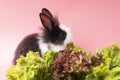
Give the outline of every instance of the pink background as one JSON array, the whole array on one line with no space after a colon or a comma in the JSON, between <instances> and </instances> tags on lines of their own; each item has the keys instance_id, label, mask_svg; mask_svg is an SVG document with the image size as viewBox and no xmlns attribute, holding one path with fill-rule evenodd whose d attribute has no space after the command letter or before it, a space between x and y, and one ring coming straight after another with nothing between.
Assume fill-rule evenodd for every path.
<instances>
[{"instance_id":1,"label":"pink background","mask_svg":"<svg viewBox=\"0 0 120 80\"><path fill-rule=\"evenodd\" d=\"M109 1L101 0L88 0L90 1L84 0L58 0L60 1L54 0L6 0L0 0L0 55L1 53L0 60L0 80L5 80L5 72L10 64L14 54L15 49L18 44L22 39L24 37L29 34L36 32L40 32L39 27L41 27L41 23L38 15L42 8L44 7L48 8L51 12L58 16L59 16L60 22L70 27L73 33L74 38L73 41L76 44L80 46L87 51L90 51L94 53L96 49L104 47L114 42L120 43L120 1L118 0L107 0Z\"/></svg>"}]
</instances>

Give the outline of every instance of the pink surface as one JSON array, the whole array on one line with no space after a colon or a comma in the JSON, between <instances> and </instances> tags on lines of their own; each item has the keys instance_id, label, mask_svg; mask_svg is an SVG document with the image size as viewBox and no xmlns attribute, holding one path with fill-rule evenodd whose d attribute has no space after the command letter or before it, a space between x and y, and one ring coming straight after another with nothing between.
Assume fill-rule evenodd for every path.
<instances>
[{"instance_id":1,"label":"pink surface","mask_svg":"<svg viewBox=\"0 0 120 80\"><path fill-rule=\"evenodd\" d=\"M1 53L0 60L0 80L5 80L5 72L10 64L14 54L15 49L18 44L22 39L24 37L29 34L36 32L39 32L39 28L41 25L41 23L38 15L42 8L45 7L49 9L53 13L57 15L62 23L69 26L72 30L74 38L73 41L84 49L88 51L95 52L96 49L104 47L111 44L111 43L116 42L120 44L120 1L118 0L111 0L107 1L103 0L88 0L90 1L82 0L58 0L60 1L54 0L18 0L0 0L0 55Z\"/></svg>"}]
</instances>

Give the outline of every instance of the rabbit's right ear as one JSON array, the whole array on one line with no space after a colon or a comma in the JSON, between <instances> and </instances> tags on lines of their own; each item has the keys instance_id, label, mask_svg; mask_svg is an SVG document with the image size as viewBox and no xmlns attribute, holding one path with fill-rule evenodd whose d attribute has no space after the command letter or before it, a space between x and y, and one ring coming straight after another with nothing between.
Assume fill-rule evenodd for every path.
<instances>
[{"instance_id":1,"label":"rabbit's right ear","mask_svg":"<svg viewBox=\"0 0 120 80\"><path fill-rule=\"evenodd\" d=\"M50 17L43 13L40 13L39 15L42 23L44 27L47 31L51 31L52 29L52 21Z\"/></svg>"},{"instance_id":2,"label":"rabbit's right ear","mask_svg":"<svg viewBox=\"0 0 120 80\"><path fill-rule=\"evenodd\" d=\"M53 15L52 14L48 9L44 8L42 9L42 13L43 13L47 15L51 18L53 18Z\"/></svg>"}]
</instances>

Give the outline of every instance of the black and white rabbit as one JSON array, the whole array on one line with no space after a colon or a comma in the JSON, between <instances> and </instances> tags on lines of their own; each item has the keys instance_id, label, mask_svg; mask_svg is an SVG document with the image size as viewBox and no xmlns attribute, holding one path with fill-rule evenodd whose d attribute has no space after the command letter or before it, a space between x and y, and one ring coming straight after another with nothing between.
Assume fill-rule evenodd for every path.
<instances>
[{"instance_id":1,"label":"black and white rabbit","mask_svg":"<svg viewBox=\"0 0 120 80\"><path fill-rule=\"evenodd\" d=\"M16 61L21 55L26 56L26 53L31 50L31 51L40 52L40 56L42 56L44 53L45 52L50 49L52 49L56 51L63 50L65 48L66 44L67 44L72 41L72 34L69 27L64 26L64 25L59 23L58 19L54 17L48 9L44 8L43 8L41 13L39 14L41 22L42 22L43 27L42 31L43 29L43 34L39 34L37 33L29 35L23 39L21 43L18 46L15 52L15 55L13 60L13 64L16 64Z\"/></svg>"}]
</instances>

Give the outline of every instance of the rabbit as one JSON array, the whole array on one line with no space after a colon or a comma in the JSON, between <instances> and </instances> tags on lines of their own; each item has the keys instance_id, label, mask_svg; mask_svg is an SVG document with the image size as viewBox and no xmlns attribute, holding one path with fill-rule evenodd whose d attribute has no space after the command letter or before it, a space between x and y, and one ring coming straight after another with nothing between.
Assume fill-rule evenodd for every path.
<instances>
[{"instance_id":1,"label":"rabbit","mask_svg":"<svg viewBox=\"0 0 120 80\"><path fill-rule=\"evenodd\" d=\"M72 34L70 28L62 24L60 24L57 18L53 16L49 10L45 8L42 8L42 12L40 13L39 14L40 19L43 26L42 31L44 31L40 34L41 33L34 33L30 35L29 35L22 40L18 45L16 50L15 53L13 60L13 65L17 64L16 63L16 61L21 55L26 56L26 53L31 50L31 51L38 52L40 53L40 57L42 57L42 56L46 51L51 49L57 52L58 51L63 50L68 43L72 42Z\"/></svg>"}]
</instances>

